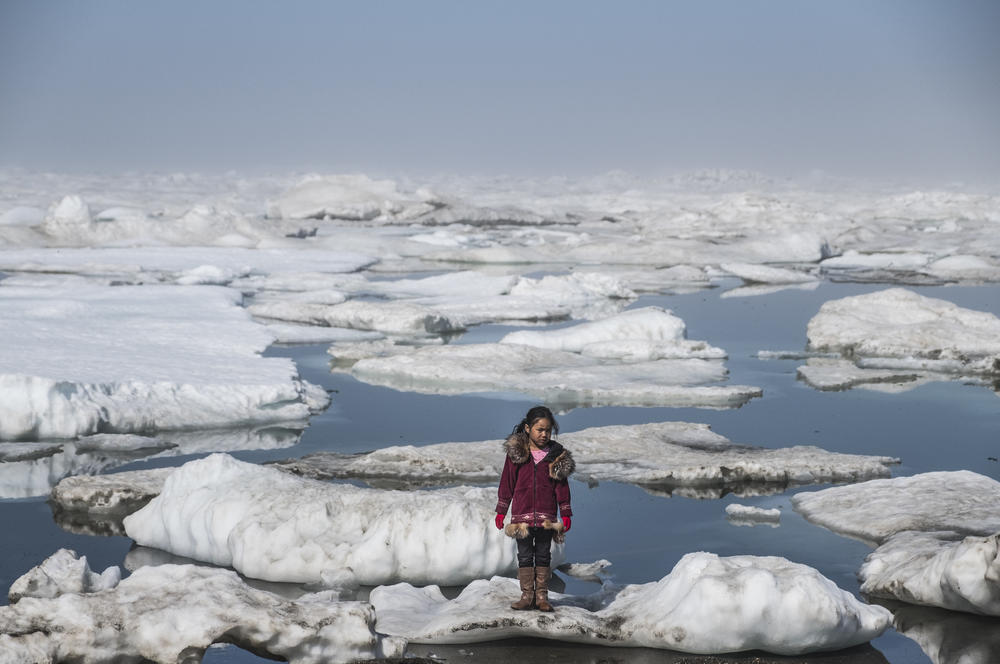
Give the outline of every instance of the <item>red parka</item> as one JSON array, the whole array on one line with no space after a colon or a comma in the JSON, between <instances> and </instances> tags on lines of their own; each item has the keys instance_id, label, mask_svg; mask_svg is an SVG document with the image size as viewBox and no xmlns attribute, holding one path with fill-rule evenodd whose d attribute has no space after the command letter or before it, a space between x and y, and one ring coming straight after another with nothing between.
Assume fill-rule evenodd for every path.
<instances>
[{"instance_id":1,"label":"red parka","mask_svg":"<svg viewBox=\"0 0 1000 664\"><path fill-rule=\"evenodd\" d=\"M527 436L522 433L510 435L503 444L505 460L498 491L497 514L506 515L510 507L512 524L522 523L534 527L544 527L546 521L557 522L557 513L563 516L573 516L570 501L570 490L567 479L575 469L575 463L570 452L555 441L549 441L545 458L536 465L533 461Z\"/></svg>"}]
</instances>

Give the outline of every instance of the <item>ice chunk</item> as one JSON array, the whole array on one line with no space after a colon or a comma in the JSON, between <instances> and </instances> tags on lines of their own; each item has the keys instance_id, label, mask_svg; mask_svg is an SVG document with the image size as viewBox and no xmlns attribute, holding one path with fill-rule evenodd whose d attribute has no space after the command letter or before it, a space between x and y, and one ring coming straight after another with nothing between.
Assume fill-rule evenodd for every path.
<instances>
[{"instance_id":1,"label":"ice chunk","mask_svg":"<svg viewBox=\"0 0 1000 664\"><path fill-rule=\"evenodd\" d=\"M80 248L0 250L0 270L80 273L85 274L121 274L138 276L146 275L153 280L172 280L189 270L205 266L228 271L234 275L244 275L254 271L269 273L286 271L291 264L297 269L328 273L354 272L372 265L377 259L353 252L310 249L261 249L194 247L95 247Z\"/></svg>"},{"instance_id":2,"label":"ice chunk","mask_svg":"<svg viewBox=\"0 0 1000 664\"><path fill-rule=\"evenodd\" d=\"M320 583L324 574L350 569L361 584L372 585L400 580L454 585L514 569L514 541L493 528L496 489L461 488L415 492L380 491L341 484L331 484L300 478L276 469L240 462L226 455L217 454L183 465L167 478L162 493L143 508L125 519L126 533L140 544L219 565L230 566L243 574L263 580ZM555 548L558 565L562 548Z\"/></svg>"},{"instance_id":3,"label":"ice chunk","mask_svg":"<svg viewBox=\"0 0 1000 664\"><path fill-rule=\"evenodd\" d=\"M871 596L894 599L913 603L1000 617L1000 560L998 556L999 534L958 538L952 533L944 533L905 531L893 535L867 557L859 572L859 577L862 581L861 592Z\"/></svg>"},{"instance_id":4,"label":"ice chunk","mask_svg":"<svg viewBox=\"0 0 1000 664\"><path fill-rule=\"evenodd\" d=\"M187 565L166 565L138 569L112 589L101 592L67 593L52 599L23 598L15 605L0 607L0 662L52 662L69 660L90 662L151 660L157 662L199 661L207 648L214 643L231 643L256 653L298 664L341 662L401 655L406 642L393 638L383 638L373 631L375 617L370 605L358 602L336 602L326 593L311 594L292 600L249 586L233 571Z\"/></svg>"},{"instance_id":5,"label":"ice chunk","mask_svg":"<svg viewBox=\"0 0 1000 664\"><path fill-rule=\"evenodd\" d=\"M824 303L818 314L810 320L807 330L809 348L821 351L834 350L857 357L869 358L867 366L877 368L875 358L889 358L943 360L957 361L965 372L1000 372L1000 318L990 313L962 308L948 301L927 297L905 289L895 288L873 293L849 297ZM948 364L936 365L947 371Z\"/></svg>"},{"instance_id":6,"label":"ice chunk","mask_svg":"<svg viewBox=\"0 0 1000 664\"><path fill-rule=\"evenodd\" d=\"M58 203L54 203L49 209L44 221L44 225L46 233L59 234L63 227L74 227L87 226L92 223L91 215L89 207L81 197L76 195L70 195L62 198Z\"/></svg>"},{"instance_id":7,"label":"ice chunk","mask_svg":"<svg viewBox=\"0 0 1000 664\"><path fill-rule=\"evenodd\" d=\"M1000 483L988 477L969 471L923 473L908 477L875 480L812 492L801 492L792 497L792 506L810 521L838 533L877 545L896 533L908 530L927 531L952 531L966 535L989 535L1000 532L1000 514L995 507L1000 501Z\"/></svg>"},{"instance_id":8,"label":"ice chunk","mask_svg":"<svg viewBox=\"0 0 1000 664\"><path fill-rule=\"evenodd\" d=\"M572 451L577 467L575 478L588 480L629 482L647 487L716 486L738 491L754 484L781 486L819 482L850 481L889 475L889 465L899 462L894 458L833 453L809 446L772 449L736 444L710 430L708 425L682 422L664 422L650 424L595 427L560 435L559 441ZM493 482L499 475L504 459L498 440L466 443L445 443L422 446L392 446L357 455L322 453L279 463L294 472L317 478L354 478L430 484L460 482Z\"/></svg>"},{"instance_id":9,"label":"ice chunk","mask_svg":"<svg viewBox=\"0 0 1000 664\"><path fill-rule=\"evenodd\" d=\"M61 549L12 583L8 596L11 605L26 597L43 598L53 598L66 593L88 593L114 588L121 580L121 571L117 566L108 568L99 574L92 571L85 556L81 557L74 551L67 549Z\"/></svg>"},{"instance_id":10,"label":"ice chunk","mask_svg":"<svg viewBox=\"0 0 1000 664\"><path fill-rule=\"evenodd\" d=\"M383 338L382 334L377 332L313 325L302 325L278 323L267 323L267 330L274 335L276 343L287 344L313 344L342 342L347 341L352 342L364 340L375 340Z\"/></svg>"},{"instance_id":11,"label":"ice chunk","mask_svg":"<svg viewBox=\"0 0 1000 664\"><path fill-rule=\"evenodd\" d=\"M883 253L879 252L865 253L854 250L848 250L841 255L823 260L820 265L823 271L838 270L874 269L895 270L918 270L925 267L931 258L928 254L903 252Z\"/></svg>"},{"instance_id":12,"label":"ice chunk","mask_svg":"<svg viewBox=\"0 0 1000 664\"><path fill-rule=\"evenodd\" d=\"M760 524L764 524L776 527L780 519L781 513L779 509L768 509L731 503L725 506L725 510L728 521L734 525L745 526L752 526Z\"/></svg>"},{"instance_id":13,"label":"ice chunk","mask_svg":"<svg viewBox=\"0 0 1000 664\"><path fill-rule=\"evenodd\" d=\"M326 217L354 221L371 220L381 216L400 216L406 213L411 215L432 210L433 206L429 205L415 195L404 195L397 188L396 183L390 180L373 180L364 175L336 175L323 177L307 177L273 204L269 214L289 219L322 219Z\"/></svg>"},{"instance_id":14,"label":"ice chunk","mask_svg":"<svg viewBox=\"0 0 1000 664\"><path fill-rule=\"evenodd\" d=\"M576 597L550 593L556 612L552 614L512 611L508 604L517 594L516 580L501 578L473 581L457 598L447 601L436 586L419 589L407 584L376 588L369 598L376 610L378 631L421 643L469 643L515 637L536 637L593 644L649 647L704 654L756 650L788 655L840 649L866 642L880 635L891 623L891 613L882 607L865 605L812 568L775 557L740 556L725 558L708 553L692 553L682 557L671 573L654 583L627 586L614 593L609 587L594 596Z\"/></svg>"},{"instance_id":15,"label":"ice chunk","mask_svg":"<svg viewBox=\"0 0 1000 664\"><path fill-rule=\"evenodd\" d=\"M347 371L363 382L405 390L437 394L455 394L502 391L523 393L562 409L588 405L683 406L726 408L739 406L762 393L760 388L740 385L710 385L724 380L727 371L721 362L697 359L668 359L626 364L611 364L575 353L508 344L468 344L418 348L408 353L400 352L389 357L361 359L349 368L333 368Z\"/></svg>"},{"instance_id":16,"label":"ice chunk","mask_svg":"<svg viewBox=\"0 0 1000 664\"><path fill-rule=\"evenodd\" d=\"M750 283L771 284L793 284L818 281L815 275L796 270L756 264L736 263L722 263L721 269Z\"/></svg>"},{"instance_id":17,"label":"ice chunk","mask_svg":"<svg viewBox=\"0 0 1000 664\"><path fill-rule=\"evenodd\" d=\"M594 357L636 362L673 358L721 359L726 357L725 351L702 342L687 340L685 323L669 311L656 307L646 307L627 311L612 317L597 321L582 323L561 329L541 331L518 331L507 334L499 343L525 345L543 349L552 349L577 353Z\"/></svg>"},{"instance_id":18,"label":"ice chunk","mask_svg":"<svg viewBox=\"0 0 1000 664\"><path fill-rule=\"evenodd\" d=\"M107 430L121 433L178 428L209 428L242 423L300 421L329 404L325 392L300 380L292 360L259 356L273 340L264 327L251 321L246 311L239 306L239 292L206 286L195 289L181 287L125 286L116 288L82 287L60 289L0 288L0 335L7 351L0 358L0 440L74 437Z\"/></svg>"},{"instance_id":19,"label":"ice chunk","mask_svg":"<svg viewBox=\"0 0 1000 664\"><path fill-rule=\"evenodd\" d=\"M60 510L93 514L118 513L122 515L136 511L160 493L167 477L173 472L174 468L156 468L90 476L84 475L76 475L64 478L53 488L51 500Z\"/></svg>"},{"instance_id":20,"label":"ice chunk","mask_svg":"<svg viewBox=\"0 0 1000 664\"><path fill-rule=\"evenodd\" d=\"M1000 524L995 505L1000 498L1000 482L968 471L930 473L890 480L877 480L846 487L837 487L813 493L801 493L793 497L793 506L810 520L840 533L860 538L879 546L868 557L859 574L863 590L876 596L964 611L1000 615L1000 565L997 561L997 542Z\"/></svg>"}]
</instances>

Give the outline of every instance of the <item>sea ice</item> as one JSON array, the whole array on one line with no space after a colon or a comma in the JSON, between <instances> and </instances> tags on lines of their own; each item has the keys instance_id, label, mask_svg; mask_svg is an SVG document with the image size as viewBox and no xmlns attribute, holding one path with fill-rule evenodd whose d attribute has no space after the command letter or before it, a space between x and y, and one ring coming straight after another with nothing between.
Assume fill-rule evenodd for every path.
<instances>
[{"instance_id":1,"label":"sea ice","mask_svg":"<svg viewBox=\"0 0 1000 664\"><path fill-rule=\"evenodd\" d=\"M731 503L726 506L725 511L729 522L735 525L744 526L751 526L762 524L776 527L780 519L781 513L778 508L768 509Z\"/></svg>"},{"instance_id":2,"label":"sea ice","mask_svg":"<svg viewBox=\"0 0 1000 664\"><path fill-rule=\"evenodd\" d=\"M725 351L701 341L686 340L686 327L682 319L659 307L644 307L623 312L612 317L553 330L537 331L528 330L509 333L499 343L528 345L535 348L565 351L603 359L614 359L626 362L634 362L681 358L722 359L726 357Z\"/></svg>"},{"instance_id":3,"label":"sea ice","mask_svg":"<svg viewBox=\"0 0 1000 664\"><path fill-rule=\"evenodd\" d=\"M726 558L707 553L686 554L669 574L657 582L615 589L608 585L595 595L578 597L549 593L556 610L554 614L513 611L508 605L517 592L516 580L496 577L472 582L454 600L447 600L436 586L417 588L405 583L377 588L369 595L377 616L376 630L420 643L469 643L515 637L538 637L591 644L650 647L693 653L720 653L754 650L788 654L841 649L866 642L880 635L891 623L891 613L882 607L863 604L814 569L776 557L735 556Z\"/></svg>"},{"instance_id":4,"label":"sea ice","mask_svg":"<svg viewBox=\"0 0 1000 664\"><path fill-rule=\"evenodd\" d=\"M809 349L821 351L837 351L855 358L866 358L866 368L879 368L884 359L894 368L893 360L930 360L932 370L951 371L960 370L967 373L991 373L1000 371L1000 318L990 313L966 309L944 300L927 297L905 289L894 288L887 290L829 301L823 304L818 314L809 321L807 332Z\"/></svg>"},{"instance_id":5,"label":"sea ice","mask_svg":"<svg viewBox=\"0 0 1000 664\"><path fill-rule=\"evenodd\" d=\"M409 391L437 394L457 394L481 392L521 392L562 409L586 405L687 406L718 408L737 407L762 393L760 388L740 385L712 385L726 379L726 369L720 360L666 359L625 364L617 362L611 363L572 352L541 349L514 343L495 344L463 344L416 348L408 352L401 346L391 356L364 358L347 368L334 366L335 370L347 371L363 382Z\"/></svg>"},{"instance_id":6,"label":"sea ice","mask_svg":"<svg viewBox=\"0 0 1000 664\"><path fill-rule=\"evenodd\" d=\"M952 533L904 531L893 535L867 556L858 576L862 581L861 592L873 597L896 599L912 603L1000 617L1000 560L998 556L998 542L1000 535L960 537Z\"/></svg>"},{"instance_id":7,"label":"sea ice","mask_svg":"<svg viewBox=\"0 0 1000 664\"><path fill-rule=\"evenodd\" d=\"M259 354L274 340L264 327L253 322L239 305L239 292L215 287L124 286L115 288L0 288L0 333L7 351L0 360L0 440L71 438L103 431L123 433L182 428L207 428L246 423L301 421L330 402L324 391L299 379L294 364L287 358L263 358Z\"/></svg>"},{"instance_id":8,"label":"sea ice","mask_svg":"<svg viewBox=\"0 0 1000 664\"><path fill-rule=\"evenodd\" d=\"M11 605L26 597L43 598L53 598L66 593L87 593L114 588L121 581L121 571L117 566L108 568L99 574L92 571L85 556L79 557L73 550L61 549L15 581L7 594Z\"/></svg>"},{"instance_id":9,"label":"sea ice","mask_svg":"<svg viewBox=\"0 0 1000 664\"><path fill-rule=\"evenodd\" d=\"M15 272L57 272L98 275L114 274L125 279L170 282L182 278L192 270L214 268L232 279L248 276L256 272L272 273L285 271L290 266L295 266L296 270L330 273L348 273L358 271L375 263L378 259L352 252L311 249L291 249L283 248L263 249L153 246L149 247L25 248L0 250L0 270Z\"/></svg>"},{"instance_id":10,"label":"sea ice","mask_svg":"<svg viewBox=\"0 0 1000 664\"><path fill-rule=\"evenodd\" d=\"M792 497L792 506L810 521L838 533L878 546L894 533L910 530L928 532L953 531L960 534L985 536L1000 532L1000 512L995 508L1000 502L1000 483L988 477L969 471L923 473L907 477L874 480L812 492L799 492Z\"/></svg>"},{"instance_id":11,"label":"sea ice","mask_svg":"<svg viewBox=\"0 0 1000 664\"><path fill-rule=\"evenodd\" d=\"M792 498L792 505L808 519L839 533L862 539L878 547L868 556L859 574L863 590L875 596L963 611L1000 616L1000 564L997 560L997 540L1000 527L996 506L1000 500L1000 483L990 478L967 471L929 473L889 480L878 480L811 493L800 493Z\"/></svg>"},{"instance_id":12,"label":"sea ice","mask_svg":"<svg viewBox=\"0 0 1000 664\"><path fill-rule=\"evenodd\" d=\"M0 662L12 664L76 661L91 664L113 661L151 661L164 664L200 660L212 643L230 643L262 655L299 664L353 661L402 655L406 641L378 636L373 629L375 618L371 605L359 602L339 602L329 593L311 593L293 600L251 587L232 571L191 565L164 565L139 569L113 587L93 593L86 587L70 593L66 587L58 597L23 597L13 605L0 607Z\"/></svg>"},{"instance_id":13,"label":"sea ice","mask_svg":"<svg viewBox=\"0 0 1000 664\"><path fill-rule=\"evenodd\" d=\"M323 576L349 569L361 584L370 585L405 580L420 584L456 585L514 569L514 543L493 527L496 490L464 487L433 491L407 492L374 490L301 478L277 469L241 462L220 453L181 466L168 477L159 496L124 520L126 533L140 544L222 566L230 566L246 576L267 580L322 584ZM555 565L561 562L562 548L555 548Z\"/></svg>"},{"instance_id":14,"label":"sea ice","mask_svg":"<svg viewBox=\"0 0 1000 664\"><path fill-rule=\"evenodd\" d=\"M577 467L574 477L589 481L620 481L649 487L692 486L716 486L738 491L748 485L791 485L821 482L841 482L889 476L889 465L899 462L895 458L834 453L810 446L771 449L737 444L714 432L705 424L678 422L595 427L559 435L559 441L572 451ZM418 484L442 484L460 482L494 482L502 468L503 456L499 441L431 444L424 446L389 446L365 454L345 455L324 452L278 464L294 472L314 478L354 478Z\"/></svg>"},{"instance_id":15,"label":"sea ice","mask_svg":"<svg viewBox=\"0 0 1000 664\"><path fill-rule=\"evenodd\" d=\"M272 203L267 216L291 219L341 219L349 221L365 221L384 216L389 218L417 216L435 209L433 195L427 192L407 196L399 191L395 182L390 180L373 180L366 176L358 175L309 176Z\"/></svg>"},{"instance_id":16,"label":"sea ice","mask_svg":"<svg viewBox=\"0 0 1000 664\"><path fill-rule=\"evenodd\" d=\"M736 263L722 263L719 268L749 283L768 284L794 284L817 281L818 277L813 274L791 269L756 264Z\"/></svg>"}]
</instances>

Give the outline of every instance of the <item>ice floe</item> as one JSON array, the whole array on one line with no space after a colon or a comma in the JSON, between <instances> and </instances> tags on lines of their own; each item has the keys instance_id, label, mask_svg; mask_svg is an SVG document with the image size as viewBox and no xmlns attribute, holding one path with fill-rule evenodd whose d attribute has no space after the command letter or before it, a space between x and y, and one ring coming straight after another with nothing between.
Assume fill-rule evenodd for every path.
<instances>
[{"instance_id":1,"label":"ice floe","mask_svg":"<svg viewBox=\"0 0 1000 664\"><path fill-rule=\"evenodd\" d=\"M508 605L517 592L516 580L504 578L473 581L455 599L447 600L436 586L417 588L405 583L375 588L370 597L377 616L376 630L419 643L469 643L515 637L537 637L590 644L652 647L692 653L721 653L752 650L789 654L841 649L866 642L880 635L891 623L891 613L882 607L865 605L811 568L776 557L735 556L726 558L707 553L690 553L681 559L671 573L656 582L619 588L608 586L595 595L579 597L550 593L555 614L512 611Z\"/></svg>"},{"instance_id":2,"label":"ice floe","mask_svg":"<svg viewBox=\"0 0 1000 664\"><path fill-rule=\"evenodd\" d=\"M300 271L310 270L329 273L351 273L371 265L377 260L370 256L344 251L330 251L315 249L291 249L283 248L263 249L159 246L155 247L134 247L40 248L0 249L0 270L19 272L58 272L91 275L113 275L122 280L144 282L162 282L187 281L190 285L206 279L214 283L231 281L260 272L269 273L286 271L291 266Z\"/></svg>"},{"instance_id":3,"label":"ice floe","mask_svg":"<svg viewBox=\"0 0 1000 664\"><path fill-rule=\"evenodd\" d=\"M724 382L727 372L721 361L725 352L706 343L686 340L684 322L663 309L649 307L622 313L612 317L555 330L514 332L504 337L499 344L469 344L432 347L379 346L375 357L362 358L349 367L340 367L361 380L398 389L447 394L478 392L519 391L564 408L580 405L688 405L710 407L736 407L761 393L759 387L712 384ZM408 329L427 330L426 316ZM339 349L335 346L330 351L336 358Z\"/></svg>"},{"instance_id":4,"label":"ice floe","mask_svg":"<svg viewBox=\"0 0 1000 664\"><path fill-rule=\"evenodd\" d=\"M722 359L726 357L725 351L701 341L686 340L686 327L682 319L659 307L645 307L627 311L609 318L554 330L511 332L501 339L500 343L525 345L543 349L566 351L598 358L635 362L677 358Z\"/></svg>"},{"instance_id":5,"label":"ice floe","mask_svg":"<svg viewBox=\"0 0 1000 664\"><path fill-rule=\"evenodd\" d=\"M222 566L230 566L245 575L264 580L323 584L324 578L350 570L361 584L370 585L404 580L419 584L436 583L452 586L514 569L514 543L493 527L496 490L464 487L434 491L406 492L366 489L344 484L331 484L298 477L276 469L238 461L226 455L217 454L183 465L169 475L159 496L124 520L126 533L140 544ZM555 547L555 564L561 563L561 547Z\"/></svg>"},{"instance_id":6,"label":"ice floe","mask_svg":"<svg viewBox=\"0 0 1000 664\"><path fill-rule=\"evenodd\" d=\"M0 288L0 332L7 350L0 360L0 439L72 438L102 431L129 432L302 420L326 406L329 400L323 390L301 380L292 361L282 358L264 358L259 355L273 340L264 327L252 322L246 311L239 307L239 292L209 287L125 286L116 288Z\"/></svg>"},{"instance_id":7,"label":"ice floe","mask_svg":"<svg viewBox=\"0 0 1000 664\"><path fill-rule=\"evenodd\" d=\"M399 346L391 356L360 359L348 368L338 368L365 382L401 390L437 394L459 394L481 392L517 392L529 395L560 409L590 405L689 406L723 408L739 406L762 393L759 387L738 385L713 385L726 379L726 371L721 361L690 359L659 360L626 364L605 362L575 353L540 349L517 344L455 344L451 345L410 348ZM330 352L336 357L336 346Z\"/></svg>"},{"instance_id":8,"label":"ice floe","mask_svg":"<svg viewBox=\"0 0 1000 664\"><path fill-rule=\"evenodd\" d=\"M781 513L779 509L774 508L768 509L731 503L726 505L725 512L727 516L727 520L734 525L743 526L767 525L776 528L779 524Z\"/></svg>"},{"instance_id":9,"label":"ice floe","mask_svg":"<svg viewBox=\"0 0 1000 664\"><path fill-rule=\"evenodd\" d=\"M930 361L926 368L944 370L963 370L967 372L996 372L1000 363L1000 318L992 314L963 308L945 300L927 297L905 289L895 288L826 302L808 324L807 335L810 349L822 351L836 351L856 357L868 358L868 367L877 368L881 357L890 363L894 360Z\"/></svg>"},{"instance_id":10,"label":"ice floe","mask_svg":"<svg viewBox=\"0 0 1000 664\"><path fill-rule=\"evenodd\" d=\"M573 452L577 467L574 477L588 481L618 481L665 489L676 487L717 487L739 492L746 489L776 487L823 482L856 481L889 475L891 465L899 461L891 457L839 454L807 445L773 449L737 444L714 432L706 424L679 422L595 427L559 435L559 440ZM422 446L390 446L364 454L348 455L317 453L298 460L279 462L281 466L297 473L316 478L348 478L428 485L467 482L493 482L499 475L504 460L498 440L433 444Z\"/></svg>"},{"instance_id":11,"label":"ice floe","mask_svg":"<svg viewBox=\"0 0 1000 664\"><path fill-rule=\"evenodd\" d=\"M233 571L188 565L164 565L139 569L115 585L106 570L100 581L73 588L74 576L88 576L85 559L73 563L71 554L56 555L66 569L61 579L47 586L59 595L23 596L14 604L0 607L0 663L78 661L82 662L151 661L165 664L183 661L200 661L206 649L214 643L230 643L261 655L300 664L353 661L402 655L406 642L374 633L375 616L370 605L359 602L340 602L330 593L312 593L292 600L248 585ZM46 571L33 570L29 575L44 576ZM52 569L52 558L42 568Z\"/></svg>"},{"instance_id":12,"label":"ice floe","mask_svg":"<svg viewBox=\"0 0 1000 664\"><path fill-rule=\"evenodd\" d=\"M991 377L1000 373L1000 319L990 313L961 308L948 301L924 296L905 289L895 288L826 302L807 326L807 351L797 356L794 352L758 354L763 358L805 357L808 361L796 370L800 379L819 390L840 390L858 387L888 392L905 391L934 380L959 380L990 385Z\"/></svg>"},{"instance_id":13,"label":"ice floe","mask_svg":"<svg viewBox=\"0 0 1000 664\"><path fill-rule=\"evenodd\" d=\"M43 598L53 598L66 593L87 593L114 588L121 581L121 570L117 567L109 567L99 574L90 569L86 556L79 557L74 550L61 549L15 581L7 594L11 605L26 597Z\"/></svg>"},{"instance_id":14,"label":"ice floe","mask_svg":"<svg viewBox=\"0 0 1000 664\"><path fill-rule=\"evenodd\" d=\"M963 611L1000 615L1000 563L997 559L997 539L1000 527L996 506L1000 500L1000 482L969 471L925 473L910 477L872 481L810 493L800 493L793 497L792 505L808 519L839 533L859 538L877 547L867 558L859 573L863 590L875 596Z\"/></svg>"}]
</instances>

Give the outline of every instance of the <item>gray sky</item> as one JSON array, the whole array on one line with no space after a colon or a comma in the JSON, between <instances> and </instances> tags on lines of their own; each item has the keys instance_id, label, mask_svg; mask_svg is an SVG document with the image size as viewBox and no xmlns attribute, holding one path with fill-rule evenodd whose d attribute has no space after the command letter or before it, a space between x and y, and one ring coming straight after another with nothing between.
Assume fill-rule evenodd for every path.
<instances>
[{"instance_id":1,"label":"gray sky","mask_svg":"<svg viewBox=\"0 0 1000 664\"><path fill-rule=\"evenodd\" d=\"M592 174L617 168L645 175L694 168L745 168L792 176L819 169L836 174L951 178L1000 174L1000 1L850 0L616 1L442 1L75 0L0 0L0 165L59 171L202 170L430 173Z\"/></svg>"}]
</instances>

